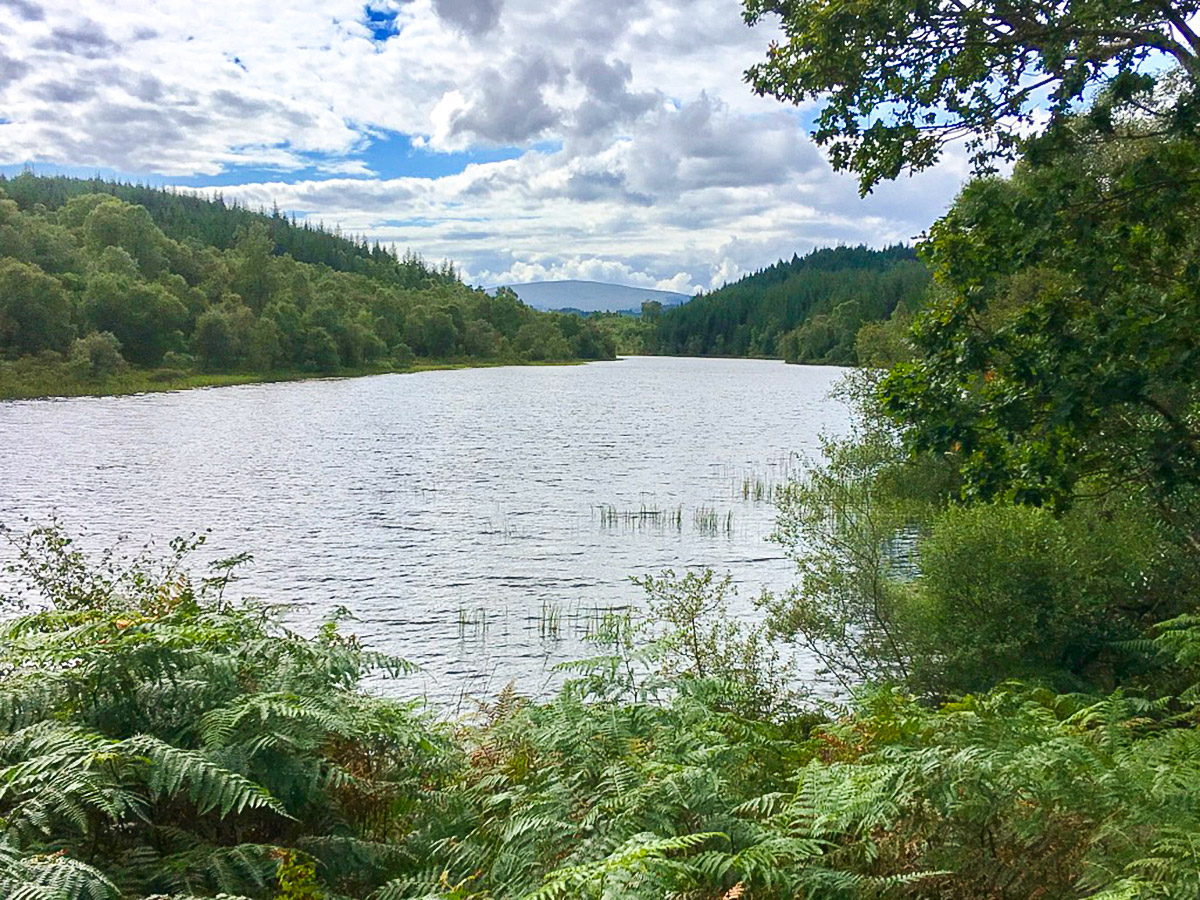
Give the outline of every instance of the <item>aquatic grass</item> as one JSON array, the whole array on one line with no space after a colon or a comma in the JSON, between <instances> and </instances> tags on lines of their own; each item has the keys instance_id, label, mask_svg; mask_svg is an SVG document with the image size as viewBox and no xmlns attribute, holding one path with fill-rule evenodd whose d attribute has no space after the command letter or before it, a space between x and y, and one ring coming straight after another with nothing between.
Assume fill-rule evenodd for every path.
<instances>
[{"instance_id":1,"label":"aquatic grass","mask_svg":"<svg viewBox=\"0 0 1200 900\"><path fill-rule=\"evenodd\" d=\"M538 639L551 643L557 643L565 639L590 641L598 634L606 631L605 623L613 616L626 616L630 610L629 606L618 604L590 604L580 601L568 603L545 598L537 610L528 612L525 617L525 629L528 634L536 633Z\"/></svg>"},{"instance_id":2,"label":"aquatic grass","mask_svg":"<svg viewBox=\"0 0 1200 900\"><path fill-rule=\"evenodd\" d=\"M759 503L764 502L773 502L782 485L774 481L764 479L760 477L756 478L747 477L742 480L741 491L741 496L743 500Z\"/></svg>"},{"instance_id":3,"label":"aquatic grass","mask_svg":"<svg viewBox=\"0 0 1200 900\"><path fill-rule=\"evenodd\" d=\"M622 636L632 633L635 620L635 611L627 606L613 605L591 607L588 615L580 619L583 631L577 631L577 636L588 642L603 645L611 645L620 644Z\"/></svg>"},{"instance_id":4,"label":"aquatic grass","mask_svg":"<svg viewBox=\"0 0 1200 900\"><path fill-rule=\"evenodd\" d=\"M489 619L488 612L482 605L470 609L460 606L457 612L458 635L460 641L473 640L473 641L486 640L489 627Z\"/></svg>"},{"instance_id":5,"label":"aquatic grass","mask_svg":"<svg viewBox=\"0 0 1200 900\"><path fill-rule=\"evenodd\" d=\"M727 511L723 516L715 507L701 506L696 509L693 514L693 527L696 532L708 536L729 535L733 534L733 511Z\"/></svg>"},{"instance_id":6,"label":"aquatic grass","mask_svg":"<svg viewBox=\"0 0 1200 900\"><path fill-rule=\"evenodd\" d=\"M482 533L488 536L493 536L502 538L506 540L510 540L520 536L520 532L508 521L507 517L503 517L498 520L493 518L489 520Z\"/></svg>"},{"instance_id":7,"label":"aquatic grass","mask_svg":"<svg viewBox=\"0 0 1200 900\"><path fill-rule=\"evenodd\" d=\"M746 502L761 503L774 503L779 499L787 485L800 475L805 468L801 463L801 458L795 454L789 454L767 464L764 470L756 468L740 472L733 479L731 485L731 496Z\"/></svg>"},{"instance_id":8,"label":"aquatic grass","mask_svg":"<svg viewBox=\"0 0 1200 900\"><path fill-rule=\"evenodd\" d=\"M734 494L744 501L756 503L772 503L776 501L786 486L790 482L790 478L777 478L771 475L756 474L744 476L741 481L740 490L735 489Z\"/></svg>"},{"instance_id":9,"label":"aquatic grass","mask_svg":"<svg viewBox=\"0 0 1200 900\"><path fill-rule=\"evenodd\" d=\"M622 510L612 504L601 504L595 508L601 528L606 530L621 528L627 531L652 530L661 533L670 530L682 532L685 519L683 504L670 508L644 505L637 509ZM695 532L706 535L733 534L733 510L722 512L715 507L703 505L692 510L692 525Z\"/></svg>"},{"instance_id":10,"label":"aquatic grass","mask_svg":"<svg viewBox=\"0 0 1200 900\"><path fill-rule=\"evenodd\" d=\"M556 641L560 640L563 617L563 611L559 603L543 599L540 613L537 618L539 637L543 640Z\"/></svg>"},{"instance_id":11,"label":"aquatic grass","mask_svg":"<svg viewBox=\"0 0 1200 900\"><path fill-rule=\"evenodd\" d=\"M670 528L681 531L683 520L683 506L679 505L673 509L643 504L638 509L618 509L614 504L602 504L594 508L598 514L600 527L607 529L623 527L629 529L656 528L662 530Z\"/></svg>"}]
</instances>

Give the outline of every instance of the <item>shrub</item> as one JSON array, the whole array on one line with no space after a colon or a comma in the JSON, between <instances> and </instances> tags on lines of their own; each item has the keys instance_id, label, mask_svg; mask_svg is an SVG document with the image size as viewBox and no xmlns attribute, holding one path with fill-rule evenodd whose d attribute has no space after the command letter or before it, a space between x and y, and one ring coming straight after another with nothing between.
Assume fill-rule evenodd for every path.
<instances>
[{"instance_id":1,"label":"shrub","mask_svg":"<svg viewBox=\"0 0 1200 900\"><path fill-rule=\"evenodd\" d=\"M162 364L164 368L185 372L194 370L196 365L196 359L189 354L176 351L169 351L163 357Z\"/></svg>"},{"instance_id":2,"label":"shrub","mask_svg":"<svg viewBox=\"0 0 1200 900\"><path fill-rule=\"evenodd\" d=\"M69 362L72 371L78 378L101 379L117 373L127 366L120 352L121 345L118 339L110 332L94 332L76 340L71 347Z\"/></svg>"},{"instance_id":3,"label":"shrub","mask_svg":"<svg viewBox=\"0 0 1200 900\"><path fill-rule=\"evenodd\" d=\"M395 345L392 354L392 367L399 369L405 369L411 367L416 359L416 355L408 344L400 342Z\"/></svg>"},{"instance_id":4,"label":"shrub","mask_svg":"<svg viewBox=\"0 0 1200 900\"><path fill-rule=\"evenodd\" d=\"M411 705L364 695L357 686L368 671L394 676L411 668L399 660L366 651L330 621L311 639L288 631L266 607L227 601L222 594L242 556L222 563L209 578L194 582L184 571L185 558L201 541L174 541L168 560L108 558L95 566L58 529L48 526L18 541L20 596L9 598L0 636L0 895L46 899L141 897L155 894L272 896L277 885L299 897L318 878L324 894L363 896L400 870L416 820L438 808L437 786L450 756L444 737ZM18 600L36 611L13 617Z\"/></svg>"},{"instance_id":5,"label":"shrub","mask_svg":"<svg viewBox=\"0 0 1200 900\"><path fill-rule=\"evenodd\" d=\"M921 577L912 587L908 630L913 643L913 684L933 694L977 692L1009 679L1036 680L1060 690L1111 690L1135 662L1122 648L1143 634L1154 618L1177 614L1189 591L1178 566L1170 562L1180 554L1157 525L1132 503L1113 510L1082 504L1061 518L1042 508L999 504L949 508L933 525L920 550Z\"/></svg>"}]
</instances>

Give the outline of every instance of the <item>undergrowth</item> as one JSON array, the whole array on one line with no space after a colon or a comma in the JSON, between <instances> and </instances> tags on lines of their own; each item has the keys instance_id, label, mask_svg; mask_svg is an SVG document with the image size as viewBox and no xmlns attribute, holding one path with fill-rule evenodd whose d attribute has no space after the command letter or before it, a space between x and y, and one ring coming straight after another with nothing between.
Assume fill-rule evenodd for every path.
<instances>
[{"instance_id":1,"label":"undergrowth","mask_svg":"<svg viewBox=\"0 0 1200 900\"><path fill-rule=\"evenodd\" d=\"M948 898L1196 897L1200 889L1200 760L1194 668L1200 653L1200 623L1186 616L1162 626L1150 646L1174 667L1181 689L1167 697L1062 695L1013 682L933 708L890 688L861 694L850 709L817 711L810 703L764 707L745 667L733 678L694 663L751 659L754 636L722 628L721 584L702 574L647 582L658 603L692 600L653 636L614 623L600 657L574 666L574 676L550 702L532 702L510 687L469 720L447 723L412 704L368 695L359 685L367 671L402 677L409 665L362 648L335 618L309 637L288 630L271 607L226 598L237 557L200 580L186 573L186 557L198 541L176 541L166 559L87 559L57 528L46 526L15 542L20 558L0 637L0 895L25 900L215 897L404 900L423 898Z\"/></svg>"}]
</instances>

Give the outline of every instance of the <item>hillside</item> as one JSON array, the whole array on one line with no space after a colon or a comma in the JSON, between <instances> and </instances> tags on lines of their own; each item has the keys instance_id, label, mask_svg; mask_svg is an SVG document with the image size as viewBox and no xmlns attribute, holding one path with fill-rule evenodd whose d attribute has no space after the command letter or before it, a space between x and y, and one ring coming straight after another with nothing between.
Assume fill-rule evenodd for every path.
<instances>
[{"instance_id":1,"label":"hillside","mask_svg":"<svg viewBox=\"0 0 1200 900\"><path fill-rule=\"evenodd\" d=\"M55 211L72 199L90 194L103 194L145 208L156 225L166 236L178 242L194 241L226 251L234 247L240 233L256 222L266 226L278 255L286 254L299 262L322 264L337 271L359 274L406 287L416 287L430 280L455 280L456 273L448 263L437 269L426 266L418 256L408 252L400 257L376 244L347 238L336 229L332 231L284 216L276 209L269 214L226 202L218 190L210 199L195 193L94 179L79 179L62 176L36 176L26 173L9 180L0 174L0 188L25 211L40 205Z\"/></svg>"},{"instance_id":2,"label":"hillside","mask_svg":"<svg viewBox=\"0 0 1200 900\"><path fill-rule=\"evenodd\" d=\"M576 280L561 280L510 285L505 285L524 302L535 309L546 310L566 310L584 312L615 312L640 310L643 302L651 301L661 303L664 307L677 306L691 299L686 294L600 282Z\"/></svg>"},{"instance_id":3,"label":"hillside","mask_svg":"<svg viewBox=\"0 0 1200 900\"><path fill-rule=\"evenodd\" d=\"M767 357L782 357L790 362L849 365L857 362L855 339L862 325L887 319L900 307L915 308L929 283L929 275L912 248L898 245L878 251L863 246L818 249L802 257L780 262L678 307L664 311L658 319L652 338L656 351L668 354Z\"/></svg>"},{"instance_id":4,"label":"hillside","mask_svg":"<svg viewBox=\"0 0 1200 900\"><path fill-rule=\"evenodd\" d=\"M103 393L191 384L234 374L269 377L361 371L390 371L433 362L458 364L609 358L614 354L598 328L580 318L536 312L505 291L494 297L461 284L451 264L432 269L411 252L403 256L293 221L276 212L268 215L189 195L113 183L25 175L0 182L0 397L72 393Z\"/></svg>"}]
</instances>

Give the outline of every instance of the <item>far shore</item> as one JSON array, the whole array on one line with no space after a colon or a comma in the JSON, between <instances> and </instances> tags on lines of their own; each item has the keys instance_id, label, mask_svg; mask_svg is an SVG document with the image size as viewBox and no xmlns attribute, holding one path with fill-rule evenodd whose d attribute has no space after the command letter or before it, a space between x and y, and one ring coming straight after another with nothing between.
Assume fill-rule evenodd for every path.
<instances>
[{"instance_id":1,"label":"far shore","mask_svg":"<svg viewBox=\"0 0 1200 900\"><path fill-rule=\"evenodd\" d=\"M329 372L290 371L266 373L198 373L167 369L144 369L128 370L101 380L61 378L57 372L39 372L32 378L22 378L16 373L0 369L0 401L116 396L240 385L313 380L343 379L386 374L407 374L428 371L511 366L567 366L607 360L558 360L532 361L516 359L472 360L423 360L402 368L386 366L345 369Z\"/></svg>"}]
</instances>

